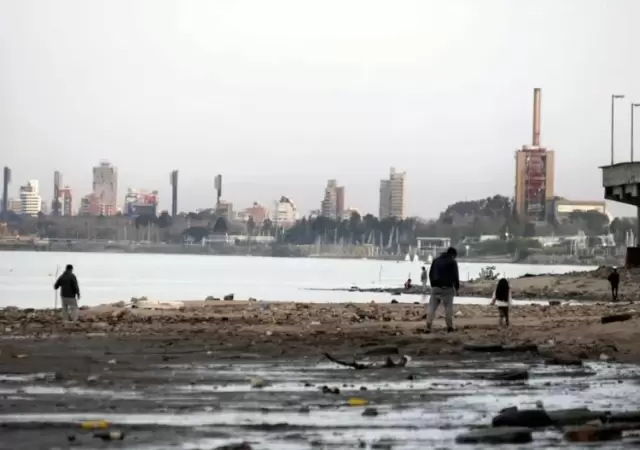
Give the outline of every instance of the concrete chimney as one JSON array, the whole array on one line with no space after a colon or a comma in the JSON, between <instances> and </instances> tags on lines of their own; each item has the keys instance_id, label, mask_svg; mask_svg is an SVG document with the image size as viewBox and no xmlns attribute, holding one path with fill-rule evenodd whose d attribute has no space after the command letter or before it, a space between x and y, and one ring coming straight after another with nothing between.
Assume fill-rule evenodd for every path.
<instances>
[{"instance_id":1,"label":"concrete chimney","mask_svg":"<svg viewBox=\"0 0 640 450\"><path fill-rule=\"evenodd\" d=\"M540 146L540 134L541 112L541 88L534 88L534 97L533 120L533 133L532 146Z\"/></svg>"}]
</instances>

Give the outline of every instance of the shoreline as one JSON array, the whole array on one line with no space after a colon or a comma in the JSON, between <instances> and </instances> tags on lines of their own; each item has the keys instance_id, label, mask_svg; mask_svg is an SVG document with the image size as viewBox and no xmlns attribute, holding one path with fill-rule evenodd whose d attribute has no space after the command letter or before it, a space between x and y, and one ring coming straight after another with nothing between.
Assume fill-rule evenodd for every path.
<instances>
[{"instance_id":1,"label":"shoreline","mask_svg":"<svg viewBox=\"0 0 640 450\"><path fill-rule=\"evenodd\" d=\"M230 301L188 301L181 303L177 310L157 310L105 305L81 310L79 322L63 325L58 314L51 310L6 308L0 311L0 361L7 372L15 373L51 371L59 367L68 372L87 356L68 348L87 347L90 355L98 349L144 354L150 351L163 355L187 346L190 361L212 356L238 358L249 355L256 359L285 358L289 359L320 358L326 352L340 356L359 357L375 354L371 349L394 348L393 354L422 358L439 357L459 358L469 353L467 346L481 344L527 346L528 352L542 359L555 358L576 360L589 359L640 363L640 348L636 347L640 336L640 321L632 305L615 304L567 305L515 305L511 311L512 325L507 329L498 328L498 308L482 305L455 305L454 333L445 333L443 311L438 311L433 333L424 335L426 306L410 304L325 304ZM36 352L41 345L56 345L57 359L21 357ZM629 313L628 321L601 324L602 316ZM496 353L472 352L475 357L492 356Z\"/></svg>"},{"instance_id":2,"label":"shoreline","mask_svg":"<svg viewBox=\"0 0 640 450\"><path fill-rule=\"evenodd\" d=\"M607 279L613 268L601 266L597 270L573 272L562 274L545 274L537 275L527 274L517 278L508 278L514 300L558 300L588 302L608 302L612 301L610 286ZM640 301L640 270L627 270L623 268L620 272L619 302L635 302ZM491 298L493 294L497 280L473 280L462 283L456 296L476 298ZM384 288L360 288L356 287L331 289L339 291L352 292L387 293L393 295L430 295L430 286L424 290L420 285L415 285L410 289L388 287Z\"/></svg>"}]
</instances>

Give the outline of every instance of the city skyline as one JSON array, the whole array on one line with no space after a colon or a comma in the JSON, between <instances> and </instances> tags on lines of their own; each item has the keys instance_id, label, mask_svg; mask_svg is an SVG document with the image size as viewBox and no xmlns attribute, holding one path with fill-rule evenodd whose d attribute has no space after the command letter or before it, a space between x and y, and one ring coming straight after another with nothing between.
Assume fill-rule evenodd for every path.
<instances>
[{"instance_id":1,"label":"city skyline","mask_svg":"<svg viewBox=\"0 0 640 450\"><path fill-rule=\"evenodd\" d=\"M17 187L32 179L39 180L43 198L53 197L52 171L59 170L78 198L90 191L91 175L87 170L103 157L120 169L120 187L159 189L160 209L171 211L171 191L166 175L176 168L180 171L180 211L194 210L211 204L213 174L225 173L225 199L239 205L266 204L283 195L292 196L302 212L317 208L319 191L328 178L339 179L348 192L348 205L367 213L378 211L379 180L391 165L407 170L407 215L432 218L451 203L499 194L513 197L513 151L530 137L530 91L539 85L545 92L544 141L555 150L555 194L574 200L597 200L603 198L599 166L609 163L609 103L612 92L626 95L616 115L616 161L628 160L630 123L627 105L640 100L640 63L629 57L640 33L633 20L640 11L640 3L624 0L603 5L601 1L541 1L523 6L500 0L482 2L377 1L327 2L315 7L284 0L202 4L189 8L166 1L133 1L134 8L106 2L101 8L78 0L35 8L27 0L0 4L0 61L4 68L0 84L0 146L3 165L13 168L10 197L17 197ZM519 25L544 19L545 34ZM634 216L633 209L609 203L613 213ZM190 24L188 34L181 25L185 19Z\"/></svg>"}]
</instances>

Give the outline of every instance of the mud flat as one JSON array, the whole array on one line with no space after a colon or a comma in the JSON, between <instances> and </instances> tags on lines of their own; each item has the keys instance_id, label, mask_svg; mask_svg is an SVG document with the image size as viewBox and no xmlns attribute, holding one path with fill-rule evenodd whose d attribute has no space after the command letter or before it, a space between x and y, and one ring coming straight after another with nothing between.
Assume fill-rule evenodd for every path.
<instances>
[{"instance_id":1,"label":"mud flat","mask_svg":"<svg viewBox=\"0 0 640 450\"><path fill-rule=\"evenodd\" d=\"M395 449L452 448L458 435L488 424L505 407L533 408L540 399L548 409L583 407L613 411L640 410L640 399L636 396L639 371L632 363L640 361L638 320L629 305L515 306L511 330L498 330L495 307L461 306L456 309L456 332L448 334L438 328L430 335L422 334L424 306L409 304L314 304L209 301L184 303L181 311L159 311L106 306L83 310L79 324L63 326L52 311L6 309L0 312L0 424L3 449L65 448L212 449L391 448ZM125 440L105 443L79 427L82 421L104 419L110 423L109 430L125 433ZM380 365L388 357L396 363L407 354L411 359L404 367L353 369L332 363L322 354L328 352L338 359ZM574 448L557 433L535 431L533 448ZM628 320L602 324L602 316L629 314ZM624 440L612 442L608 448L619 448L631 439L625 430ZM508 371L526 372L526 377L504 377Z\"/></svg>"},{"instance_id":2,"label":"mud flat","mask_svg":"<svg viewBox=\"0 0 640 450\"><path fill-rule=\"evenodd\" d=\"M611 267L602 267L594 271L574 272L563 274L527 275L509 280L513 292L514 298L536 300L541 299L588 301L611 301L611 292L607 278L611 271ZM629 270L620 269L621 279L619 294L619 301L625 302L640 301L640 269ZM495 290L496 281L486 280L473 280L461 283L460 296L490 298ZM373 288L369 289L353 287L338 290L364 292L386 292L394 295L413 294L420 295L425 294L420 286L415 286L411 289L407 290L400 288ZM429 288L425 293L429 293Z\"/></svg>"}]
</instances>

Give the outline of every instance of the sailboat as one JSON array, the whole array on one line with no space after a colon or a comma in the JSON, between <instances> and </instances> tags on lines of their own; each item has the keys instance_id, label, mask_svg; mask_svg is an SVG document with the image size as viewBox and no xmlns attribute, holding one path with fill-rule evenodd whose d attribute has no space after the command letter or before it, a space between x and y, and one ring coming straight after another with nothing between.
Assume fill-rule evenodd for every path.
<instances>
[{"instance_id":1,"label":"sailboat","mask_svg":"<svg viewBox=\"0 0 640 450\"><path fill-rule=\"evenodd\" d=\"M430 253L427 258L427 263L430 264L433 262L433 257Z\"/></svg>"},{"instance_id":2,"label":"sailboat","mask_svg":"<svg viewBox=\"0 0 640 450\"><path fill-rule=\"evenodd\" d=\"M411 260L410 254L408 252L405 256L405 261L410 262Z\"/></svg>"},{"instance_id":3,"label":"sailboat","mask_svg":"<svg viewBox=\"0 0 640 450\"><path fill-rule=\"evenodd\" d=\"M417 253L415 253L413 257L413 261L414 263L416 262L420 262L420 261L419 257Z\"/></svg>"}]
</instances>

